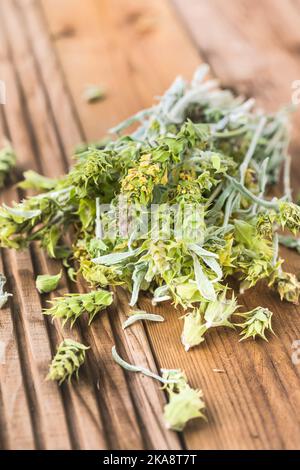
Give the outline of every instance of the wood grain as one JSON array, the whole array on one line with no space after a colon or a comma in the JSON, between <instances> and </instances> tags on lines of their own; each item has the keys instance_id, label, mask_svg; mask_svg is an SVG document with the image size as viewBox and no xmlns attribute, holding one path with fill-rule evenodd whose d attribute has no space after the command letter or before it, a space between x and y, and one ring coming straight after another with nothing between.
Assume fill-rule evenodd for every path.
<instances>
[{"instance_id":1,"label":"wood grain","mask_svg":"<svg viewBox=\"0 0 300 470\"><path fill-rule=\"evenodd\" d=\"M278 336L265 345L261 341L239 343L237 333L225 330L212 331L203 346L185 353L180 342L181 326L180 313L168 305L154 309L165 316L166 323L146 325L138 324L123 332L122 325L128 311L128 296L122 289L116 289L114 306L101 313L89 329L84 319L70 332L40 314L49 297L37 295L34 285L35 275L46 272L55 273L60 269L59 263L48 259L36 245L21 253L2 251L3 269L8 278L8 289L15 295L0 316L0 341L5 342L5 364L0 364L0 448L159 449L201 448L206 449L255 449L298 448L300 439L299 412L299 368L291 362L291 343L300 337L299 309L282 302L262 285L251 291L240 301L249 308L262 304L274 310L274 328ZM290 99L290 84L300 73L298 64L299 34L296 25L300 10L298 3L274 1L223 0L174 0L173 4L165 0L85 0L84 4L79 0L12 0L1 2L0 55L1 77L7 83L8 103L1 108L1 133L10 135L19 157L19 169L36 169L50 176L62 175L70 164L74 146L83 140L98 140L113 124L153 102L153 97L162 93L178 73L188 78L201 60L197 48L225 85L256 96L260 102L273 109ZM111 360L111 348L114 343L125 360L157 370L163 367L180 367L185 370L192 385L203 389L207 406L208 423L194 421L181 436L165 429L162 419L162 408L166 398L157 383L142 375L126 373ZM80 374L80 381L60 387L44 380L50 359L61 338L70 336L92 346ZM90 106L81 97L87 83L100 83L107 89L107 98L99 103ZM55 296L77 289L84 291L85 285L76 286L68 281L65 272ZM289 270L300 271L299 258L285 250ZM23 195L12 186L3 196L7 203ZM155 311L145 296L140 301L140 306L150 311ZM292 147L294 153L300 146L297 138ZM295 164L294 182L299 181ZM222 368L224 373L213 372Z\"/></svg>"}]
</instances>

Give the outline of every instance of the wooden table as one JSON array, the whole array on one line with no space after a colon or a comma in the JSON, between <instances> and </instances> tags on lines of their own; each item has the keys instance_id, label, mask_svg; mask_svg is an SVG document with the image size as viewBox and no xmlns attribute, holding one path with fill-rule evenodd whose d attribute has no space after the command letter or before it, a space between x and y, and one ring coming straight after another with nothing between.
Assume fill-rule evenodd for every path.
<instances>
[{"instance_id":1,"label":"wooden table","mask_svg":"<svg viewBox=\"0 0 300 470\"><path fill-rule=\"evenodd\" d=\"M123 332L120 326L128 310L126 293L119 291L115 305L96 319L88 330L82 321L70 333L40 314L47 301L35 290L35 276L40 273L57 273L60 264L47 258L36 245L20 253L3 249L0 269L8 278L7 290L14 296L0 313L0 340L4 350L0 362L0 447L7 449L182 449L271 449L300 448L299 414L300 404L299 376L300 366L292 363L292 343L300 338L299 308L279 301L278 297L262 285L248 292L242 300L249 309L261 304L273 310L275 336L268 343L260 341L239 343L235 332L224 329L212 331L205 344L185 354L179 339L182 326L179 314L168 305L155 310L163 313L167 320L164 324L146 326L138 324ZM71 163L73 147L81 141L99 139L109 127L136 111L152 103L153 97L162 93L178 73L189 79L197 65L206 60L224 85L254 96L268 108L273 109L291 100L291 82L300 78L300 0L151 0L0 0L0 79L6 81L8 102L0 107L0 132L11 139L19 157L18 171L32 168L50 176L62 175ZM114 343L128 361L153 369L180 367L185 370L192 386L203 388L207 405L208 423L196 419L181 436L166 430L162 418L162 409L165 398L157 383L142 375L126 373L111 360L111 348ZM62 335L70 335L91 346L78 382L60 387L44 380L50 360ZM81 97L86 84L99 82L107 88L107 99L94 105L87 104ZM300 153L300 140L297 134L300 118L298 110L294 115L295 134L291 149L295 158ZM299 256L285 250L288 268L296 273L300 268ZM2 196L7 204L23 195L12 185ZM56 296L77 288L65 278ZM300 170L294 157L293 183L299 183ZM150 303L144 299L139 306L151 309ZM215 373L213 368L224 369L225 373Z\"/></svg>"}]
</instances>

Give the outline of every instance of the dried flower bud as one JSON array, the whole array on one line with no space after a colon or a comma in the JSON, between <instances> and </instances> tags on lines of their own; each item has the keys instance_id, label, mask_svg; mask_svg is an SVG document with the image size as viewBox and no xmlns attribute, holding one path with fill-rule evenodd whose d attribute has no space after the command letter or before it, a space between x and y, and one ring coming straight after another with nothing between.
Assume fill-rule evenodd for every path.
<instances>
[{"instance_id":1,"label":"dried flower bud","mask_svg":"<svg viewBox=\"0 0 300 470\"><path fill-rule=\"evenodd\" d=\"M112 293L102 289L90 292L85 294L76 293L72 294L68 294L63 297L57 298L50 302L52 307L43 311L44 315L50 315L54 318L62 319L64 325L67 321L71 321L71 326L73 326L75 322L82 314L86 312L89 318L89 324L94 320L95 315L112 303L113 299Z\"/></svg>"},{"instance_id":2,"label":"dried flower bud","mask_svg":"<svg viewBox=\"0 0 300 470\"><path fill-rule=\"evenodd\" d=\"M242 336L241 341L250 337L254 339L258 336L262 338L267 341L265 334L265 330L270 330L274 334L271 324L272 312L268 308L258 307L250 311L243 313L239 313L238 315L245 318L245 322L236 325L242 328L240 335L244 335Z\"/></svg>"},{"instance_id":3,"label":"dried flower bud","mask_svg":"<svg viewBox=\"0 0 300 470\"><path fill-rule=\"evenodd\" d=\"M265 238L272 238L273 236L273 225L276 219L276 215L274 211L274 213L270 212L271 213L262 213L258 215L256 226L257 231L259 235Z\"/></svg>"},{"instance_id":4,"label":"dried flower bud","mask_svg":"<svg viewBox=\"0 0 300 470\"><path fill-rule=\"evenodd\" d=\"M78 379L78 373L80 366L84 363L86 350L90 348L82 344L77 342L70 339L65 339L59 346L50 366L49 373L46 380L54 380L59 381L59 385L67 379L70 381L73 374L75 373Z\"/></svg>"}]
</instances>

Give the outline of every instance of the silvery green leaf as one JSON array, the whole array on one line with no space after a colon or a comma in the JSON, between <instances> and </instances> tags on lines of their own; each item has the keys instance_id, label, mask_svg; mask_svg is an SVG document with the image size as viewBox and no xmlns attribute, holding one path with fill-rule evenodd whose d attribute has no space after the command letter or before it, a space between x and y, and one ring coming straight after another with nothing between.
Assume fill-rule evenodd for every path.
<instances>
[{"instance_id":1,"label":"silvery green leaf","mask_svg":"<svg viewBox=\"0 0 300 470\"><path fill-rule=\"evenodd\" d=\"M188 248L195 253L200 257L204 256L218 259L218 255L215 253L211 252L196 244L191 243L191 244L188 245Z\"/></svg>"},{"instance_id":2,"label":"silvery green leaf","mask_svg":"<svg viewBox=\"0 0 300 470\"><path fill-rule=\"evenodd\" d=\"M211 257L203 256L202 255L202 259L204 262L217 276L216 278L212 280L213 283L217 282L221 280L223 276L223 273L220 265L216 259Z\"/></svg>"},{"instance_id":3,"label":"silvery green leaf","mask_svg":"<svg viewBox=\"0 0 300 470\"><path fill-rule=\"evenodd\" d=\"M166 301L171 299L170 291L168 286L166 284L155 289L154 294L152 301L153 306L154 305L157 303Z\"/></svg>"},{"instance_id":4,"label":"silvery green leaf","mask_svg":"<svg viewBox=\"0 0 300 470\"><path fill-rule=\"evenodd\" d=\"M115 362L123 368L131 372L138 372L155 379L159 381L164 384L169 384L177 382L174 380L170 380L166 379L147 369L142 366L138 366L130 364L123 360L119 355L116 350L116 346L112 346L112 356Z\"/></svg>"},{"instance_id":5,"label":"silvery green leaf","mask_svg":"<svg viewBox=\"0 0 300 470\"><path fill-rule=\"evenodd\" d=\"M250 191L241 183L233 178L227 175L226 174L226 178L231 182L235 189L236 189L244 196L249 199L256 204L266 208L278 210L279 206L277 200L268 200L260 198L255 195Z\"/></svg>"},{"instance_id":6,"label":"silvery green leaf","mask_svg":"<svg viewBox=\"0 0 300 470\"><path fill-rule=\"evenodd\" d=\"M23 210L19 208L21 207L16 208L7 206L8 205L3 204L3 205L8 213L15 217L21 218L27 220L27 219L31 219L35 217L37 217L41 215L41 210L38 209L34 210Z\"/></svg>"},{"instance_id":7,"label":"silvery green leaf","mask_svg":"<svg viewBox=\"0 0 300 470\"><path fill-rule=\"evenodd\" d=\"M199 261L197 257L193 252L192 254L194 265L195 277L197 285L198 288L202 296L207 300L214 301L216 298L216 294L212 283L205 274Z\"/></svg>"},{"instance_id":8,"label":"silvery green leaf","mask_svg":"<svg viewBox=\"0 0 300 470\"><path fill-rule=\"evenodd\" d=\"M101 264L109 266L120 263L121 262L133 257L134 256L140 251L139 249L135 249L135 250L124 252L117 253L113 253L106 255L101 256L93 259L91 260L96 264Z\"/></svg>"},{"instance_id":9,"label":"silvery green leaf","mask_svg":"<svg viewBox=\"0 0 300 470\"><path fill-rule=\"evenodd\" d=\"M123 329L124 329L138 321L144 321L142 320L158 322L162 322L164 321L164 317L160 315L150 313L143 311L134 311L129 317L123 324Z\"/></svg>"},{"instance_id":10,"label":"silvery green leaf","mask_svg":"<svg viewBox=\"0 0 300 470\"><path fill-rule=\"evenodd\" d=\"M146 272L146 268L145 263L143 263L135 266L132 276L133 284L131 299L129 304L130 306L134 306L137 302L140 289L140 287L145 277Z\"/></svg>"}]
</instances>

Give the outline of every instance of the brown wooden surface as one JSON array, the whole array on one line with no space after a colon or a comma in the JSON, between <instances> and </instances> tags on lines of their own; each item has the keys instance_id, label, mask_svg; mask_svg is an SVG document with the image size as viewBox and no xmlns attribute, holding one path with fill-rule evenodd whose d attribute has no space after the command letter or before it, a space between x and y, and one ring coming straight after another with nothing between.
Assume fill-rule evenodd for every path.
<instances>
[{"instance_id":1,"label":"brown wooden surface","mask_svg":"<svg viewBox=\"0 0 300 470\"><path fill-rule=\"evenodd\" d=\"M33 448L52 449L68 448L93 449L179 448L228 449L299 448L300 438L299 415L300 402L299 381L300 366L293 365L291 358L293 340L300 339L299 308L278 301L278 297L261 286L252 290L241 300L249 308L261 304L273 309L275 336L267 344L259 341L239 343L236 333L226 330L213 331L201 347L185 353L179 339L182 326L179 314L168 305L155 309L166 317L166 323L146 326L137 324L124 332L121 327L127 311L127 296L121 289L113 306L98 317L87 330L84 320L70 333L40 314L47 298L38 296L34 283L37 274L58 272L59 264L45 256L36 245L29 250L19 253L3 250L0 269L8 278L7 290L15 295L0 313L0 341L5 344L5 355L0 360L0 447L7 449ZM72 150L79 141L99 139L109 127L128 115L152 103L153 97L163 92L177 73L189 78L199 62L206 60L223 84L257 97L260 102L273 109L290 100L292 80L300 79L299 43L300 2L289 0L173 0L84 0L0 0L0 79L5 80L7 88L7 103L0 108L0 134L10 137L19 157L18 170L34 168L50 176L61 175L71 162ZM112 344L131 362L144 365L154 370L164 367L183 367L192 385L203 389L207 406L208 422L194 421L181 436L165 429L162 418L162 408L165 398L157 383L141 375L126 373L111 360ZM61 338L70 335L91 346L78 382L60 387L44 380L52 354ZM91 106L82 100L82 91L87 83L100 83L107 88L107 99ZM289 268L295 272L300 269L299 257L285 250ZM2 194L7 203L24 196L12 186ZM78 288L64 277L57 295ZM293 180L299 186L299 168L294 157ZM300 145L296 133L292 147L295 158ZM149 302L143 298L139 305L153 311ZM213 368L224 369L222 374L214 373ZM296 126L300 120L298 111L294 118Z\"/></svg>"}]
</instances>

